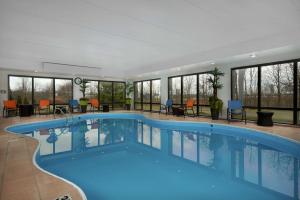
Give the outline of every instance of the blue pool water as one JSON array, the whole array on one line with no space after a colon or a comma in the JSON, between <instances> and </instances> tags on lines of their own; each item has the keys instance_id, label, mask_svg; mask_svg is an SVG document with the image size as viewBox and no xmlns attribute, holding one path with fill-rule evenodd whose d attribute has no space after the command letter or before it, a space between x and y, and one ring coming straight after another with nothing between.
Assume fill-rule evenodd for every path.
<instances>
[{"instance_id":1,"label":"blue pool water","mask_svg":"<svg viewBox=\"0 0 300 200\"><path fill-rule=\"evenodd\" d=\"M214 124L151 120L136 114L93 114L74 118L72 122L64 120L60 120L10 127L9 131L24 134L38 139L41 145L36 159L40 167L54 174L62 177L78 185L84 192L89 200L164 200L168 199L181 200L241 200L277 200L300 199L300 144L289 140L252 130Z\"/></svg>"}]
</instances>

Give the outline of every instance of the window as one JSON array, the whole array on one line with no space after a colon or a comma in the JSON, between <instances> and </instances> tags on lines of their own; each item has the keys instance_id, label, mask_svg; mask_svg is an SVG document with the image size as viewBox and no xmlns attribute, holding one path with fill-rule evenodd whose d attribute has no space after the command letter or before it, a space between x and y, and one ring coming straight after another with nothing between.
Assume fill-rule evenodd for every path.
<instances>
[{"instance_id":1,"label":"window","mask_svg":"<svg viewBox=\"0 0 300 200\"><path fill-rule=\"evenodd\" d=\"M169 78L169 98L173 100L173 104L179 104L183 103L181 101L181 77L171 77L173 78Z\"/></svg>"},{"instance_id":2,"label":"window","mask_svg":"<svg viewBox=\"0 0 300 200\"><path fill-rule=\"evenodd\" d=\"M197 93L197 75L191 75L189 76L183 76L183 104L185 104L187 100L192 99L193 99L196 105Z\"/></svg>"},{"instance_id":3,"label":"window","mask_svg":"<svg viewBox=\"0 0 300 200\"><path fill-rule=\"evenodd\" d=\"M53 105L53 81L55 81L51 78L34 78L34 104L38 105L40 100L43 99L47 99L49 100L51 105Z\"/></svg>"},{"instance_id":4,"label":"window","mask_svg":"<svg viewBox=\"0 0 300 200\"><path fill-rule=\"evenodd\" d=\"M113 86L112 82L105 81L101 81L99 82L100 98L100 103L103 104L109 104L109 105L112 109L112 90L113 90L112 86Z\"/></svg>"},{"instance_id":5,"label":"window","mask_svg":"<svg viewBox=\"0 0 300 200\"><path fill-rule=\"evenodd\" d=\"M283 63L285 64L280 64L265 66L261 67L261 106L263 110L270 110L274 113L273 120L277 122L293 123L293 109L292 111L293 105L293 71L294 67L293 63ZM283 110L278 110L277 108L285 109Z\"/></svg>"},{"instance_id":6,"label":"window","mask_svg":"<svg viewBox=\"0 0 300 200\"><path fill-rule=\"evenodd\" d=\"M121 82L114 82L113 84L114 90L113 95L114 93L113 104L113 108L116 109L123 109L125 100L125 83Z\"/></svg>"},{"instance_id":7,"label":"window","mask_svg":"<svg viewBox=\"0 0 300 200\"><path fill-rule=\"evenodd\" d=\"M300 71L295 68L299 62L290 61L288 62L282 62L273 64L261 64L261 65L232 69L232 95L232 99L239 99L243 101L243 103L247 109L247 118L254 120L256 119L256 111L258 110L274 112L273 118L273 122L294 124L299 123L299 93L296 99L297 88L296 90L296 83L297 71ZM300 89L299 82L298 84L298 92ZM298 106L294 100L294 99L298 102Z\"/></svg>"},{"instance_id":8,"label":"window","mask_svg":"<svg viewBox=\"0 0 300 200\"><path fill-rule=\"evenodd\" d=\"M141 89L142 85L142 82L138 82L134 83L134 101L135 109L139 110L142 109L142 101L141 96L142 92L141 94L142 88Z\"/></svg>"},{"instance_id":9,"label":"window","mask_svg":"<svg viewBox=\"0 0 300 200\"><path fill-rule=\"evenodd\" d=\"M9 76L9 86L8 91L9 99L13 99L17 101L18 104L32 104L32 77L25 77L13 76Z\"/></svg>"},{"instance_id":10,"label":"window","mask_svg":"<svg viewBox=\"0 0 300 200\"><path fill-rule=\"evenodd\" d=\"M160 85L161 81L159 80L153 80L152 83L152 110L155 111L159 111L160 109L161 100L160 93Z\"/></svg>"},{"instance_id":11,"label":"window","mask_svg":"<svg viewBox=\"0 0 300 200\"><path fill-rule=\"evenodd\" d=\"M293 71L294 67L293 63L284 63L286 64L281 64L265 66L261 67L261 103L262 107L291 108L293 107Z\"/></svg>"},{"instance_id":12,"label":"window","mask_svg":"<svg viewBox=\"0 0 300 200\"><path fill-rule=\"evenodd\" d=\"M247 118L250 119L255 120L256 118L256 114L258 103L258 67L254 67L250 68L246 68L234 70L232 70L232 99L237 100L241 100L244 106L246 106Z\"/></svg>"},{"instance_id":13,"label":"window","mask_svg":"<svg viewBox=\"0 0 300 200\"><path fill-rule=\"evenodd\" d=\"M208 80L211 75L210 75L206 73L202 73L204 74L199 74L199 103L198 108L200 116L201 115L210 115L209 98L211 95L212 97L213 92L212 88L211 88L209 83Z\"/></svg>"},{"instance_id":14,"label":"window","mask_svg":"<svg viewBox=\"0 0 300 200\"><path fill-rule=\"evenodd\" d=\"M64 104L68 104L69 100L72 99L73 89L72 80L70 79L55 79L55 105Z\"/></svg>"},{"instance_id":15,"label":"window","mask_svg":"<svg viewBox=\"0 0 300 200\"><path fill-rule=\"evenodd\" d=\"M134 102L135 108L136 110L153 111L159 111L160 109L160 79L154 79L156 80L151 80L139 81L134 83Z\"/></svg>"},{"instance_id":16,"label":"window","mask_svg":"<svg viewBox=\"0 0 300 200\"><path fill-rule=\"evenodd\" d=\"M212 94L212 89L208 81L210 76L207 71L202 73L200 73L189 75L183 75L176 77L169 77L168 92L169 95L168 98L173 100L173 103L181 106L185 105L188 99L194 99L194 112L200 115L210 115L209 98Z\"/></svg>"},{"instance_id":17,"label":"window","mask_svg":"<svg viewBox=\"0 0 300 200\"><path fill-rule=\"evenodd\" d=\"M88 81L86 91L86 98L91 99L98 99L98 81L94 81L90 80L92 81Z\"/></svg>"},{"instance_id":18,"label":"window","mask_svg":"<svg viewBox=\"0 0 300 200\"><path fill-rule=\"evenodd\" d=\"M151 109L150 102L151 104L150 88L151 90L151 81L143 81L142 84L143 88L142 92L143 96L142 100L143 98L143 110L150 111Z\"/></svg>"}]
</instances>

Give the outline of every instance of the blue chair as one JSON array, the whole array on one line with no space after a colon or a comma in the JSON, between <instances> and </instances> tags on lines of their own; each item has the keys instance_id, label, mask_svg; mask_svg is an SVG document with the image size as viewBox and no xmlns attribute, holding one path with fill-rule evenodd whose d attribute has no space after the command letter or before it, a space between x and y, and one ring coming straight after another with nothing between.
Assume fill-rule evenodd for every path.
<instances>
[{"instance_id":1,"label":"blue chair","mask_svg":"<svg viewBox=\"0 0 300 200\"><path fill-rule=\"evenodd\" d=\"M75 109L78 109L79 111L80 107L78 100L74 99L70 99L72 100L69 100L69 108L71 112L74 112Z\"/></svg>"},{"instance_id":2,"label":"blue chair","mask_svg":"<svg viewBox=\"0 0 300 200\"><path fill-rule=\"evenodd\" d=\"M239 100L230 100L228 101L227 114L227 119L229 122L232 118L232 115L240 115L242 116L242 120L245 120L245 124L247 123L246 118L246 112L243 106L241 101Z\"/></svg>"},{"instance_id":3,"label":"blue chair","mask_svg":"<svg viewBox=\"0 0 300 200\"><path fill-rule=\"evenodd\" d=\"M173 104L173 100L172 99L168 99L165 104L161 104L160 113L163 111L167 112L166 113L166 115L171 112Z\"/></svg>"}]
</instances>

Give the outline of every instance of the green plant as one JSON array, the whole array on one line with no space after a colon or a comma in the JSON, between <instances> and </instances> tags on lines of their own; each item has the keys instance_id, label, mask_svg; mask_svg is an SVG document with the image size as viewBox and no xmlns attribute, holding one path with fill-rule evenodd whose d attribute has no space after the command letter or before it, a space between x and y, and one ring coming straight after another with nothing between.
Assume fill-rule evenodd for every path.
<instances>
[{"instance_id":1,"label":"green plant","mask_svg":"<svg viewBox=\"0 0 300 200\"><path fill-rule=\"evenodd\" d=\"M221 112L223 107L223 102L222 100L218 98L214 98L212 95L210 98L209 96L209 102L210 108L215 110L219 112Z\"/></svg>"},{"instance_id":2,"label":"green plant","mask_svg":"<svg viewBox=\"0 0 300 200\"><path fill-rule=\"evenodd\" d=\"M220 80L221 77L224 76L224 73L222 72L217 68L216 68L208 73L211 75L208 80L209 83L211 88L213 88L213 96L209 97L209 102L213 118L218 119L219 112L221 112L223 106L223 102L222 100L218 98L218 89L220 89L224 86L223 85Z\"/></svg>"}]
</instances>

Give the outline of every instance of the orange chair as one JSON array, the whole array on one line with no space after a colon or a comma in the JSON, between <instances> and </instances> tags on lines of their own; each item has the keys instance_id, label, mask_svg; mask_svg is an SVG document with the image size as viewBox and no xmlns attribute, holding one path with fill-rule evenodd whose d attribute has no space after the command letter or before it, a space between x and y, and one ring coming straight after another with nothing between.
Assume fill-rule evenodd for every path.
<instances>
[{"instance_id":1,"label":"orange chair","mask_svg":"<svg viewBox=\"0 0 300 200\"><path fill-rule=\"evenodd\" d=\"M193 99L189 99L186 101L185 110L185 115L188 115L188 110L191 110L193 114L193 116L195 116L194 107L194 100Z\"/></svg>"},{"instance_id":2,"label":"orange chair","mask_svg":"<svg viewBox=\"0 0 300 200\"><path fill-rule=\"evenodd\" d=\"M15 115L17 115L17 109L18 111L17 106L16 100L4 100L3 103L4 104L3 111L3 116L4 118L4 113L6 113L6 117L8 117L9 111L15 111Z\"/></svg>"},{"instance_id":3,"label":"orange chair","mask_svg":"<svg viewBox=\"0 0 300 200\"><path fill-rule=\"evenodd\" d=\"M50 114L50 101L47 99L42 99L39 101L39 105L38 108L39 114L41 114L40 111L45 110L49 111L48 112L47 114Z\"/></svg>"},{"instance_id":4,"label":"orange chair","mask_svg":"<svg viewBox=\"0 0 300 200\"><path fill-rule=\"evenodd\" d=\"M99 110L99 106L100 104L98 100L99 99L90 99L90 102L93 113L95 111L96 110L94 109Z\"/></svg>"}]
</instances>

